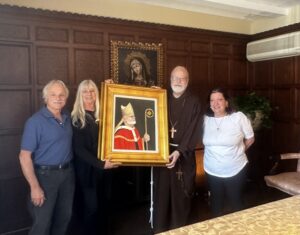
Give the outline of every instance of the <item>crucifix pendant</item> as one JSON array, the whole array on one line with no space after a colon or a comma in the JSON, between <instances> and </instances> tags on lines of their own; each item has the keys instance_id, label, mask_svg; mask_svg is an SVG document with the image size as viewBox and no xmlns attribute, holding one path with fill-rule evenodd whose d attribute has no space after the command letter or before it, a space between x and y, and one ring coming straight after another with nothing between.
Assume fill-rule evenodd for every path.
<instances>
[{"instance_id":1,"label":"crucifix pendant","mask_svg":"<svg viewBox=\"0 0 300 235\"><path fill-rule=\"evenodd\" d=\"M171 133L171 137L173 140L175 132L177 132L177 131L173 126L170 131Z\"/></svg>"}]
</instances>

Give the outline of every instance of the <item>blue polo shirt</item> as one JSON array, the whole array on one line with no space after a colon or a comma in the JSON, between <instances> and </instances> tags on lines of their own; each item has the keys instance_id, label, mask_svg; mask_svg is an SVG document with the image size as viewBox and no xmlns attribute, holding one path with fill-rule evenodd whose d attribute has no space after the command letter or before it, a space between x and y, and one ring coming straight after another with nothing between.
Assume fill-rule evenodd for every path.
<instances>
[{"instance_id":1,"label":"blue polo shirt","mask_svg":"<svg viewBox=\"0 0 300 235\"><path fill-rule=\"evenodd\" d=\"M73 156L72 149L72 134L71 119L69 114L65 112L62 112L62 117L63 121L61 122L55 118L53 114L45 107L44 107L28 119L25 125L20 149L30 151L32 154L33 163L37 165L57 165L66 163L72 160Z\"/></svg>"}]
</instances>

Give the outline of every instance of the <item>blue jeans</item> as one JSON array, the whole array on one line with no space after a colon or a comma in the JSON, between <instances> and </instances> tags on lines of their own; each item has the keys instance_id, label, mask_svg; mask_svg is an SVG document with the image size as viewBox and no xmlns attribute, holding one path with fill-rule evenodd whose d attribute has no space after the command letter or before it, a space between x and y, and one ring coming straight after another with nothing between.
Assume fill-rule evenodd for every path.
<instances>
[{"instance_id":1,"label":"blue jeans","mask_svg":"<svg viewBox=\"0 0 300 235\"><path fill-rule=\"evenodd\" d=\"M41 207L35 206L29 200L30 206L30 210L32 214L33 220L33 224L31 230L29 231L29 235L65 235L67 231L68 225L72 215L73 196L74 196L75 183L74 170L72 165L66 169L52 170L48 170L36 169L35 172L38 179L40 185L44 191L46 199L44 203Z\"/></svg>"}]
</instances>

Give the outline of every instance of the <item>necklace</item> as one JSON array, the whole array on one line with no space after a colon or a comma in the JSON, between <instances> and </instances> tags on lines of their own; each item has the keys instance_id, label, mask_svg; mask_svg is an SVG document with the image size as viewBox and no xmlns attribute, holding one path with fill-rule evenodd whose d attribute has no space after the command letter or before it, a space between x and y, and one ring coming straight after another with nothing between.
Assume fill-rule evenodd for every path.
<instances>
[{"instance_id":1,"label":"necklace","mask_svg":"<svg viewBox=\"0 0 300 235\"><path fill-rule=\"evenodd\" d=\"M221 122L217 122L217 118L214 118L214 121L217 128L216 127L217 131L219 131L221 126L224 119L224 117L222 117L220 121Z\"/></svg>"}]
</instances>

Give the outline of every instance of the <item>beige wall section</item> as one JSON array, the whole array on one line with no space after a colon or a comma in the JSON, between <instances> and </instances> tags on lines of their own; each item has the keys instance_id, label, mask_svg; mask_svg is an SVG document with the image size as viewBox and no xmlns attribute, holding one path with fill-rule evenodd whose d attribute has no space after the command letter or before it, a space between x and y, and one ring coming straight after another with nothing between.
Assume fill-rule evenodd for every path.
<instances>
[{"instance_id":1,"label":"beige wall section","mask_svg":"<svg viewBox=\"0 0 300 235\"><path fill-rule=\"evenodd\" d=\"M137 3L125 0L0 0L0 4L4 4L51 10L84 14L117 18L156 23L204 29L245 34L253 34L300 22L300 5L292 8L287 16L281 17L274 19L251 21L230 18L228 17L220 17L206 14L177 10Z\"/></svg>"},{"instance_id":2,"label":"beige wall section","mask_svg":"<svg viewBox=\"0 0 300 235\"><path fill-rule=\"evenodd\" d=\"M0 0L0 3L4 4L29 7L34 8L76 13L110 17L140 21L180 26L197 28L245 34L250 34L250 22L242 20L225 17L220 17L204 14L165 8L130 2L125 0Z\"/></svg>"},{"instance_id":3,"label":"beige wall section","mask_svg":"<svg viewBox=\"0 0 300 235\"><path fill-rule=\"evenodd\" d=\"M289 14L286 16L280 17L273 19L263 20L259 20L252 22L251 27L251 34L253 34L269 30L285 26L293 24L298 23L300 22L300 5L294 7L289 10Z\"/></svg>"}]
</instances>

